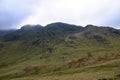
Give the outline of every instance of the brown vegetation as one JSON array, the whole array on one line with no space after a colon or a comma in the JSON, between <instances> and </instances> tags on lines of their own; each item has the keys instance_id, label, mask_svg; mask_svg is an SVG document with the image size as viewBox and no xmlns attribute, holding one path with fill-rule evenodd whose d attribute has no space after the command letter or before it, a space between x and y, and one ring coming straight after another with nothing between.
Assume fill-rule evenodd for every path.
<instances>
[{"instance_id":1,"label":"brown vegetation","mask_svg":"<svg viewBox=\"0 0 120 80\"><path fill-rule=\"evenodd\" d=\"M9 65L5 63L4 63L0 63L0 68L3 67L5 67Z\"/></svg>"},{"instance_id":2,"label":"brown vegetation","mask_svg":"<svg viewBox=\"0 0 120 80\"><path fill-rule=\"evenodd\" d=\"M78 66L83 66L85 61L88 59L86 58L79 58L81 59L73 60L69 62L68 63L69 68L74 67L72 66L80 67Z\"/></svg>"}]
</instances>

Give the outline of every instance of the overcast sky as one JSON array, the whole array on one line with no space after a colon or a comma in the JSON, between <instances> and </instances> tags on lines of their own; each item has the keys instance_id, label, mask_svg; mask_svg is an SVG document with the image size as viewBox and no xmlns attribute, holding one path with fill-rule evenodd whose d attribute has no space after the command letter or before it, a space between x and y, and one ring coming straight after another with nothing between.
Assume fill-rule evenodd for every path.
<instances>
[{"instance_id":1,"label":"overcast sky","mask_svg":"<svg viewBox=\"0 0 120 80\"><path fill-rule=\"evenodd\" d=\"M50 23L57 22L62 22L79 25L84 26L88 24L91 24L101 26L101 25L106 26L111 26L115 28L119 28L120 30L120 0L0 0L0 29L6 29L19 28L24 25L27 24L40 24L44 26Z\"/></svg>"}]
</instances>

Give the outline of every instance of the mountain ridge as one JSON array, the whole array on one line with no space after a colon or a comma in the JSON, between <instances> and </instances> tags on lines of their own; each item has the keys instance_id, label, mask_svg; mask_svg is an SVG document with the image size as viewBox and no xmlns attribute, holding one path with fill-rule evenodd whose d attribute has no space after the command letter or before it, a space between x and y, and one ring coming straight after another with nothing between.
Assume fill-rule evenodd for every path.
<instances>
[{"instance_id":1,"label":"mountain ridge","mask_svg":"<svg viewBox=\"0 0 120 80\"><path fill-rule=\"evenodd\" d=\"M96 29L97 31L98 28L101 29L103 28L103 31L105 29L109 29L109 31L111 31L113 33L120 34L120 30L109 27L100 27L92 25L88 25L84 27L80 26L78 26L71 24L73 25L69 24L60 22L55 22L57 23L52 23L45 26L44 27L40 25L25 25L20 28L20 29L12 31L13 32L7 32L10 33L7 35L7 33L3 36L6 36L6 38L9 34L12 35L13 34L15 33L14 38L16 35L16 37L22 35L23 35L23 36L28 34L30 36L35 33L43 34L41 32L43 31L50 32L54 34L55 33L59 33L59 34L63 32L68 30L69 31L73 32L75 29L75 33L77 31L78 32L86 30L90 31L88 30L93 31L91 30L96 31L92 29ZM62 36L66 34L63 34L65 33L61 34ZM16 33L20 33L17 35L16 34ZM2 32L1 30L0 32ZM4 30L3 32L5 32Z\"/></svg>"}]
</instances>

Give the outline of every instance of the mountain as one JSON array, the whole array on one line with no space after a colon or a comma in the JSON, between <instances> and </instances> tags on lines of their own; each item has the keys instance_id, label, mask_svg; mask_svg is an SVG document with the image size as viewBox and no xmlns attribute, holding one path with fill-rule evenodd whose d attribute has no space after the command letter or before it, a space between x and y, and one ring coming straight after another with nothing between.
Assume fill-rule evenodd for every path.
<instances>
[{"instance_id":1,"label":"mountain","mask_svg":"<svg viewBox=\"0 0 120 80\"><path fill-rule=\"evenodd\" d=\"M42 77L46 77L60 75L62 79L62 75L69 76L71 78L67 78L67 80L69 79L73 79L74 78L70 76L71 74L78 75L82 75L86 76L88 74L94 77L91 78L89 75L88 77L95 80L99 78L101 76L97 75L103 73L103 74L112 73L108 75L108 76L111 75L116 76L114 75L119 75L120 64L120 41L120 30L109 27L100 26L88 25L84 27L65 23L57 22L56 23L52 23L45 26L37 25L26 25L17 30L7 31L0 31L0 62L0 80L32 80L42 78L45 80L47 80ZM99 77L96 77L92 75L94 75L99 76ZM107 75L105 75L105 79L107 80L106 77ZM64 76L63 80L66 80ZM89 80L87 79L82 79L85 80ZM57 79L53 79L51 80L55 80ZM118 76L114 77L115 78ZM51 79L46 79L49 80Z\"/></svg>"},{"instance_id":2,"label":"mountain","mask_svg":"<svg viewBox=\"0 0 120 80\"><path fill-rule=\"evenodd\" d=\"M37 37L38 35L39 39L41 37L42 39L44 35L45 38L47 36L48 37L52 36L50 37L58 37L62 36L62 37L67 35L70 34L77 32L78 32L83 29L83 28L79 26L79 27L74 25L64 24L66 23L61 23L57 22L59 23L53 23L48 25L44 27L43 27L40 25L36 25L30 26L32 25L26 25L22 27L20 28L22 29L17 30L14 32L10 34L6 35L5 35L4 39L9 41L10 39L10 41L15 40L23 39L23 36L25 38L26 36L26 38ZM29 36L31 37L27 37L28 36Z\"/></svg>"}]
</instances>

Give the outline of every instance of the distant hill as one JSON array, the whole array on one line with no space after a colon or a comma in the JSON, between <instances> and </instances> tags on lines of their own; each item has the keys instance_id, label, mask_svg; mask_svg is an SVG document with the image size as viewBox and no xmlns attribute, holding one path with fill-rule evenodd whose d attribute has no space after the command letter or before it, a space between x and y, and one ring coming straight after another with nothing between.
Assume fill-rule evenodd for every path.
<instances>
[{"instance_id":1,"label":"distant hill","mask_svg":"<svg viewBox=\"0 0 120 80\"><path fill-rule=\"evenodd\" d=\"M15 31L16 30L0 30L0 37L1 37L7 34Z\"/></svg>"}]
</instances>

